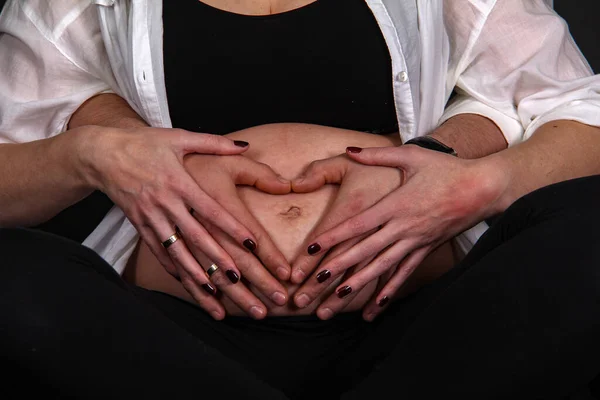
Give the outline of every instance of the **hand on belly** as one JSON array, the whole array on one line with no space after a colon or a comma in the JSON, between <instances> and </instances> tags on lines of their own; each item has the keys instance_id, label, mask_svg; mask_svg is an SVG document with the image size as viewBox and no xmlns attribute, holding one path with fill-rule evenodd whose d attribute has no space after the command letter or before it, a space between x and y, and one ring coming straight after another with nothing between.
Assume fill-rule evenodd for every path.
<instances>
[{"instance_id":1,"label":"hand on belly","mask_svg":"<svg viewBox=\"0 0 600 400\"><path fill-rule=\"evenodd\" d=\"M268 165L285 178L292 179L298 176L313 161L327 158L344 153L346 146L373 147L398 145L400 141L398 136L388 137L312 125L296 124L275 124L248 129L227 135L232 139L249 141L251 147L244 155L257 161ZM252 187L238 187L240 197L290 263L300 251L305 251L307 238L322 218L327 218L327 210L335 199L338 185L326 185L313 192L304 194L270 195L259 191ZM191 297L176 279L167 273L144 245L140 244L136 252L132 257L125 274L125 278L143 287L168 293L193 302ZM249 285L249 287L269 309L269 315L288 315L313 313L321 301L333 292L342 277L327 283L329 287L320 298L304 309L297 309L290 300L286 306L276 306ZM374 291L377 282L375 280L356 296L345 311L360 309L367 302ZM223 295L222 301L229 315L243 315L242 311ZM287 289L290 299L299 286L286 282L282 282ZM188 171L194 176L194 170Z\"/></svg>"}]
</instances>

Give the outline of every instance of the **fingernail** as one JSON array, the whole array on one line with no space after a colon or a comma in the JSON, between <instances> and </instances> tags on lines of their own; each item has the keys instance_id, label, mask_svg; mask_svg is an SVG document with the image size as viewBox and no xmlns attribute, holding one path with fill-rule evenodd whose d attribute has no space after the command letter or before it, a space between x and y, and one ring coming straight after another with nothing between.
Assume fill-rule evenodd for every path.
<instances>
[{"instance_id":1,"label":"fingernail","mask_svg":"<svg viewBox=\"0 0 600 400\"><path fill-rule=\"evenodd\" d=\"M235 284L240 280L239 276L236 272L232 270L228 270L226 273L227 276L232 283Z\"/></svg>"},{"instance_id":2,"label":"fingernail","mask_svg":"<svg viewBox=\"0 0 600 400\"><path fill-rule=\"evenodd\" d=\"M306 274L301 270L297 270L293 272L292 281L294 283L299 283L303 282L306 276Z\"/></svg>"},{"instance_id":3,"label":"fingernail","mask_svg":"<svg viewBox=\"0 0 600 400\"><path fill-rule=\"evenodd\" d=\"M375 313L369 313L371 314L367 314L365 318L366 321L371 322L373 321L376 315Z\"/></svg>"},{"instance_id":4,"label":"fingernail","mask_svg":"<svg viewBox=\"0 0 600 400\"><path fill-rule=\"evenodd\" d=\"M206 292L212 295L215 295L216 293L216 289L211 285L207 283L208 284L203 284L202 287Z\"/></svg>"},{"instance_id":5,"label":"fingernail","mask_svg":"<svg viewBox=\"0 0 600 400\"><path fill-rule=\"evenodd\" d=\"M210 313L212 317L216 320L221 320L221 316L220 312L216 311L214 311Z\"/></svg>"},{"instance_id":6,"label":"fingernail","mask_svg":"<svg viewBox=\"0 0 600 400\"><path fill-rule=\"evenodd\" d=\"M257 247L256 243L252 240L250 239L246 239L243 243L244 247L246 247L250 252L254 252L255 251Z\"/></svg>"},{"instance_id":7,"label":"fingernail","mask_svg":"<svg viewBox=\"0 0 600 400\"><path fill-rule=\"evenodd\" d=\"M359 147L349 146L351 147L347 147L346 150L347 152L356 154L361 152L362 150L363 149Z\"/></svg>"},{"instance_id":8,"label":"fingernail","mask_svg":"<svg viewBox=\"0 0 600 400\"><path fill-rule=\"evenodd\" d=\"M280 279L285 280L289 279L290 273L288 268L282 267L278 267L276 271L277 275L279 278Z\"/></svg>"},{"instance_id":9,"label":"fingernail","mask_svg":"<svg viewBox=\"0 0 600 400\"><path fill-rule=\"evenodd\" d=\"M303 293L303 294L300 295L296 297L296 301L295 302L297 307L302 308L306 307L310 302L310 300L309 296Z\"/></svg>"},{"instance_id":10,"label":"fingernail","mask_svg":"<svg viewBox=\"0 0 600 400\"><path fill-rule=\"evenodd\" d=\"M337 291L337 294L340 299L345 297L352 293L352 288L349 286L344 286Z\"/></svg>"},{"instance_id":11,"label":"fingernail","mask_svg":"<svg viewBox=\"0 0 600 400\"><path fill-rule=\"evenodd\" d=\"M246 147L250 144L248 142L239 140L235 140L234 143L236 146L241 147Z\"/></svg>"},{"instance_id":12,"label":"fingernail","mask_svg":"<svg viewBox=\"0 0 600 400\"><path fill-rule=\"evenodd\" d=\"M316 277L317 281L320 283L322 283L329 279L331 276L331 272L328 270L323 270L323 271L319 273Z\"/></svg>"},{"instance_id":13,"label":"fingernail","mask_svg":"<svg viewBox=\"0 0 600 400\"><path fill-rule=\"evenodd\" d=\"M388 304L389 300L390 300L388 296L384 296L378 303L379 307L383 307Z\"/></svg>"},{"instance_id":14,"label":"fingernail","mask_svg":"<svg viewBox=\"0 0 600 400\"><path fill-rule=\"evenodd\" d=\"M318 311L318 317L322 320L327 320L331 319L334 315L333 311L332 310L328 308L325 308Z\"/></svg>"},{"instance_id":15,"label":"fingernail","mask_svg":"<svg viewBox=\"0 0 600 400\"><path fill-rule=\"evenodd\" d=\"M286 302L286 297L283 293L279 292L275 292L271 297L272 301L276 304L281 306L285 304Z\"/></svg>"},{"instance_id":16,"label":"fingernail","mask_svg":"<svg viewBox=\"0 0 600 400\"><path fill-rule=\"evenodd\" d=\"M260 319L264 317L265 313L265 312L262 308L257 306L253 306L250 310L250 313L252 317L256 319Z\"/></svg>"},{"instance_id":17,"label":"fingernail","mask_svg":"<svg viewBox=\"0 0 600 400\"><path fill-rule=\"evenodd\" d=\"M307 250L309 255L313 255L317 253L321 250L321 246L317 243L314 243L310 245Z\"/></svg>"}]
</instances>

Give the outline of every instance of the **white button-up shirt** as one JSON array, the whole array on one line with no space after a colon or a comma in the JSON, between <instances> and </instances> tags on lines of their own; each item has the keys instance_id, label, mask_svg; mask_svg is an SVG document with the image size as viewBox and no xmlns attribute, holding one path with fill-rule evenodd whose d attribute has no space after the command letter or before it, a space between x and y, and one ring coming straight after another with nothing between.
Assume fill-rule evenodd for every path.
<instances>
[{"instance_id":1,"label":"white button-up shirt","mask_svg":"<svg viewBox=\"0 0 600 400\"><path fill-rule=\"evenodd\" d=\"M569 119L600 127L600 77L595 76L570 35L566 24L544 0L365 0L376 18L388 46L392 61L393 87L400 134L403 141L429 132L451 116L462 113L473 113L487 116L500 127L510 146L527 139L544 123L557 119ZM162 45L162 0L10 0L0 18L0 120L0 142L20 143L55 136L65 131L70 117L84 101L99 93L112 91L123 97L153 127L171 127L164 81ZM118 271L122 271L138 240L138 234L119 208L114 207L84 243L96 251ZM488 228L483 222L460 236L457 241L466 252ZM447 102L456 87L458 94L449 106Z\"/></svg>"}]
</instances>

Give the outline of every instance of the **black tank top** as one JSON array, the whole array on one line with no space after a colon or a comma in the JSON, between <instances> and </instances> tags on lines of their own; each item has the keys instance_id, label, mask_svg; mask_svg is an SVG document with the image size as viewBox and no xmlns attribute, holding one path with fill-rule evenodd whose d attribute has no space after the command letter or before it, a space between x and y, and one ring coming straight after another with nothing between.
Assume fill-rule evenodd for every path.
<instances>
[{"instance_id":1,"label":"black tank top","mask_svg":"<svg viewBox=\"0 0 600 400\"><path fill-rule=\"evenodd\" d=\"M397 132L398 128L392 89L391 59L385 41L374 17L364 0L320 0L295 10L267 16L250 16L223 11L196 0L163 1L165 79L170 113L174 127L205 133L223 134L263 124L282 122L308 123L381 134Z\"/></svg>"}]
</instances>

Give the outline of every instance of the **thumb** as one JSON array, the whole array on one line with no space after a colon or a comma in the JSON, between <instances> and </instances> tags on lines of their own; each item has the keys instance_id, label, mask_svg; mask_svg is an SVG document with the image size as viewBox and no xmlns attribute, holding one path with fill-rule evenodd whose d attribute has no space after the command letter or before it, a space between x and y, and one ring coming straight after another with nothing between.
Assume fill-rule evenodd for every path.
<instances>
[{"instance_id":1,"label":"thumb","mask_svg":"<svg viewBox=\"0 0 600 400\"><path fill-rule=\"evenodd\" d=\"M177 129L178 133L175 139L175 145L179 147L183 153L183 155L193 153L221 155L234 155L244 153L249 147L249 143L244 141L234 140L218 135L198 133Z\"/></svg>"},{"instance_id":2,"label":"thumb","mask_svg":"<svg viewBox=\"0 0 600 400\"><path fill-rule=\"evenodd\" d=\"M326 184L330 184L341 183L347 171L351 161L344 155L334 157L322 160L313 161L305 170L302 175L292 181L292 191L299 193L305 193L314 191Z\"/></svg>"},{"instance_id":3,"label":"thumb","mask_svg":"<svg viewBox=\"0 0 600 400\"><path fill-rule=\"evenodd\" d=\"M253 186L264 192L272 194L288 194L291 190L291 184L289 180L283 178L279 175L269 166L244 157L240 157L238 162L236 162L235 167L236 171L235 176L235 184Z\"/></svg>"},{"instance_id":4,"label":"thumb","mask_svg":"<svg viewBox=\"0 0 600 400\"><path fill-rule=\"evenodd\" d=\"M423 163L423 158L422 149L415 146L405 146L393 147L388 147L361 148L353 147L348 147L346 150L347 155L353 160L362 164L369 165L384 166L398 168L405 170L409 170Z\"/></svg>"}]
</instances>

